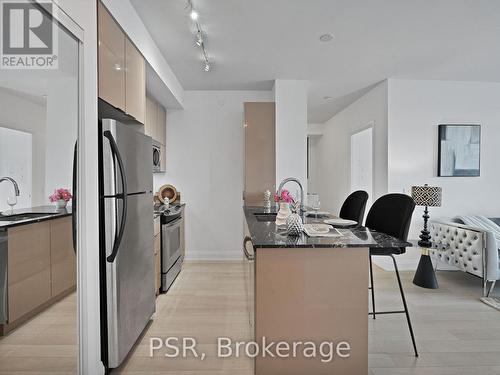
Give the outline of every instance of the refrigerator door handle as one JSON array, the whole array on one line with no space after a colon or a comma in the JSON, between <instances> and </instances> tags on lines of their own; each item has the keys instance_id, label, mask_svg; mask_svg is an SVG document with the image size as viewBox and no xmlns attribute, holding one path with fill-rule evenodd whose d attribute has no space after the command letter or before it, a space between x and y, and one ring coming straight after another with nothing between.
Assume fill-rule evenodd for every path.
<instances>
[{"instance_id":1,"label":"refrigerator door handle","mask_svg":"<svg viewBox=\"0 0 500 375\"><path fill-rule=\"evenodd\" d=\"M76 255L77 249L76 243L77 237L77 225L76 227L77 221L77 149L77 140L74 147L73 164L72 188L73 192L72 203L72 232L73 248Z\"/></svg>"},{"instance_id":2,"label":"refrigerator door handle","mask_svg":"<svg viewBox=\"0 0 500 375\"><path fill-rule=\"evenodd\" d=\"M122 216L120 225L119 229L116 234L111 254L106 258L109 263L114 262L122 239L125 227L127 215L127 187L126 182L125 171L122 158L115 140L111 132L107 130L102 134L109 140L112 154L116 159L118 163L120 175L122 186L122 193L115 195L114 199L121 199L123 202Z\"/></svg>"}]
</instances>

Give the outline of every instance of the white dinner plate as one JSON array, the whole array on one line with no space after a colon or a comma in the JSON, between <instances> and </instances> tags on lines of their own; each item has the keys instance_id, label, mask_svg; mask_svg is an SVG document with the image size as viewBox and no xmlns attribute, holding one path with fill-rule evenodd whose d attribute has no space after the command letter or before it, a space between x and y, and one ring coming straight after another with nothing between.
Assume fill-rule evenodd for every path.
<instances>
[{"instance_id":1,"label":"white dinner plate","mask_svg":"<svg viewBox=\"0 0 500 375\"><path fill-rule=\"evenodd\" d=\"M358 224L356 221L338 218L330 218L332 219L328 219L324 220L324 223L327 224L339 227L344 227L353 226Z\"/></svg>"}]
</instances>

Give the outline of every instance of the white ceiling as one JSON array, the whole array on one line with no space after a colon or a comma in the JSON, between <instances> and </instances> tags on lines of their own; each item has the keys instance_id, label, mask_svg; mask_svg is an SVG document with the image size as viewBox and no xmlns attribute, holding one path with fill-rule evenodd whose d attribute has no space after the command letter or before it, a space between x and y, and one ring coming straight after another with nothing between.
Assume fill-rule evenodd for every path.
<instances>
[{"instance_id":1,"label":"white ceiling","mask_svg":"<svg viewBox=\"0 0 500 375\"><path fill-rule=\"evenodd\" d=\"M271 89L274 78L310 80L308 103L309 122L323 122L363 94L372 85L389 77L419 79L485 81L500 81L500 0L227 0L192 0L200 16L200 22L208 36L207 48L209 55L215 62L214 69L208 73L203 71L200 51L194 42L193 26L183 0L130 0L134 6L185 89L220 90L250 90ZM324 33L335 34L333 42L323 43L317 39ZM325 101L325 95L334 98Z\"/></svg>"}]
</instances>

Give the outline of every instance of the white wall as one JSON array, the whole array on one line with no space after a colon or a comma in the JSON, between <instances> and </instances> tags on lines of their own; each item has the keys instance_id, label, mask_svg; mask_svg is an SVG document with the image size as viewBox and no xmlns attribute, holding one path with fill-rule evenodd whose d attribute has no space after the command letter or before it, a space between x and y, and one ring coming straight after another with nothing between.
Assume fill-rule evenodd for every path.
<instances>
[{"instance_id":1,"label":"white wall","mask_svg":"<svg viewBox=\"0 0 500 375\"><path fill-rule=\"evenodd\" d=\"M305 194L307 191L307 167L306 163L307 157L307 85L306 81L288 80L275 80L274 93L276 105L276 187L285 178L290 177L294 177L299 179L303 185ZM295 185L289 185L289 190L293 192L297 189Z\"/></svg>"},{"instance_id":2,"label":"white wall","mask_svg":"<svg viewBox=\"0 0 500 375\"><path fill-rule=\"evenodd\" d=\"M389 177L389 191L410 193L411 185L421 185L425 183L443 187L443 207L430 209L431 218L450 218L458 214L481 214L490 217L500 217L500 201L498 197L500 182L499 156L500 134L500 83L487 83L398 80L393 79L389 81ZM438 125L447 123L470 124L481 124L481 177L437 177L438 131ZM409 238L417 238L422 226L423 207L416 207Z\"/></svg>"},{"instance_id":3,"label":"white wall","mask_svg":"<svg viewBox=\"0 0 500 375\"><path fill-rule=\"evenodd\" d=\"M30 194L29 198L34 206L41 205L48 201L45 195L45 162L46 120L46 106L40 98L36 101L28 96L11 90L0 88L0 102L2 106L0 113L0 126L29 133L32 134L32 148L31 152L32 158L32 188L29 192L25 191L21 191L21 195ZM22 202L28 202L28 200L20 201L16 208L25 208ZM3 199L4 195L0 195L0 199Z\"/></svg>"},{"instance_id":4,"label":"white wall","mask_svg":"<svg viewBox=\"0 0 500 375\"><path fill-rule=\"evenodd\" d=\"M14 209L27 207L31 207L32 175L32 134L27 132L0 127L0 177L8 176L14 179L18 185L20 193L16 199L17 203ZM15 192L14 188L10 182L3 182L0 186L0 213L11 208L6 201L10 197L15 197Z\"/></svg>"},{"instance_id":5,"label":"white wall","mask_svg":"<svg viewBox=\"0 0 500 375\"><path fill-rule=\"evenodd\" d=\"M373 200L387 192L387 80L375 87L369 92L325 123L323 129L323 135L319 140L317 165L318 171L318 191L323 209L338 213L343 202L351 190L350 162L351 154L350 148L351 140L351 135L373 124L373 161L374 165L373 178Z\"/></svg>"},{"instance_id":6,"label":"white wall","mask_svg":"<svg viewBox=\"0 0 500 375\"><path fill-rule=\"evenodd\" d=\"M244 183L244 113L243 102L248 101L273 101L271 91L184 91L184 110L167 111L166 173L153 175L155 189L165 183L172 183L181 193L182 201L186 202L186 258L191 259L203 259L220 260L241 259L241 241L243 237L243 227L242 194Z\"/></svg>"},{"instance_id":7,"label":"white wall","mask_svg":"<svg viewBox=\"0 0 500 375\"><path fill-rule=\"evenodd\" d=\"M46 152L45 159L46 163L45 174L45 198L44 203L49 204L48 197L58 188L66 188L72 191L73 160L74 146L77 138L78 124L78 82L76 78L68 77L60 77L49 82L47 94L47 107L46 146ZM73 204L71 200L69 204Z\"/></svg>"}]
</instances>

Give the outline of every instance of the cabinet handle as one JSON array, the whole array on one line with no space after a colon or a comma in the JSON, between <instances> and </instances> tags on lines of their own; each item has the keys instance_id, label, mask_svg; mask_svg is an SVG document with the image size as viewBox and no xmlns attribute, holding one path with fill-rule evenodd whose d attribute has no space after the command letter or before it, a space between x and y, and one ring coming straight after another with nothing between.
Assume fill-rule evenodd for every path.
<instances>
[{"instance_id":1,"label":"cabinet handle","mask_svg":"<svg viewBox=\"0 0 500 375\"><path fill-rule=\"evenodd\" d=\"M247 236L246 235L243 241L243 250L246 258L251 261L255 259L254 255L249 253L246 248L247 243L252 241L251 237Z\"/></svg>"}]
</instances>

